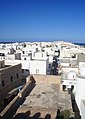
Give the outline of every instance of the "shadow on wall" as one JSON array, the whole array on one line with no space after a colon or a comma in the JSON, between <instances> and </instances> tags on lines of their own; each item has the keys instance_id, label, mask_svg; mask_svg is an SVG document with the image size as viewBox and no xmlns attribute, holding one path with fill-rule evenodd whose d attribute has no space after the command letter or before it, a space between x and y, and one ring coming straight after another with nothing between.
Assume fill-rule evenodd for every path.
<instances>
[{"instance_id":1,"label":"shadow on wall","mask_svg":"<svg viewBox=\"0 0 85 119\"><path fill-rule=\"evenodd\" d=\"M30 94L30 92L33 90L34 87L35 87L36 83L35 79L33 78L33 76L30 77L30 80L29 83L24 86L24 89L21 90L22 94L21 98L17 98L19 96L17 95L17 97L14 98L7 106L9 106L3 110L2 114L1 114L2 116L0 116L0 119L13 119L13 116L16 114L16 112L20 105L22 105L23 103L26 99L27 96ZM18 118L18 119L24 119L24 118ZM8 107L10 107L8 108ZM17 100L16 99L17 99ZM13 102L13 103L12 103ZM10 106L11 105L11 106ZM24 114L23 114L24 115ZM28 118L29 119L29 118Z\"/></svg>"},{"instance_id":2,"label":"shadow on wall","mask_svg":"<svg viewBox=\"0 0 85 119\"><path fill-rule=\"evenodd\" d=\"M51 119L51 115L49 114L46 115L45 118L40 118L41 114L40 112L35 113L33 116L30 116L31 112L30 114L30 111L25 112L27 113L20 113L16 115L13 119Z\"/></svg>"}]
</instances>

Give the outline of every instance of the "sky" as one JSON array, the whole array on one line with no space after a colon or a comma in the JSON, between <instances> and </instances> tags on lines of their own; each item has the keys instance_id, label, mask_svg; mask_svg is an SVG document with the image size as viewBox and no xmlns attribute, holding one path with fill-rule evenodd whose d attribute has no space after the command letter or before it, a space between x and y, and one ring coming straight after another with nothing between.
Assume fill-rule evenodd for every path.
<instances>
[{"instance_id":1,"label":"sky","mask_svg":"<svg viewBox=\"0 0 85 119\"><path fill-rule=\"evenodd\" d=\"M0 0L0 42L4 42L29 41L53 41L62 40L72 42L78 42L85 43L85 0Z\"/></svg>"}]
</instances>

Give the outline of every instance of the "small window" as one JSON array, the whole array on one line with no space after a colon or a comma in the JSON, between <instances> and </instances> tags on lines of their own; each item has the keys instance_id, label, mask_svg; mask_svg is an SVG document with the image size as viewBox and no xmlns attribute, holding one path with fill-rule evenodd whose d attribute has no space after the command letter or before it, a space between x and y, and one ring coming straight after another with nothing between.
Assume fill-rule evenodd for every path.
<instances>
[{"instance_id":1,"label":"small window","mask_svg":"<svg viewBox=\"0 0 85 119\"><path fill-rule=\"evenodd\" d=\"M42 56L43 58L43 54L42 52Z\"/></svg>"},{"instance_id":2,"label":"small window","mask_svg":"<svg viewBox=\"0 0 85 119\"><path fill-rule=\"evenodd\" d=\"M63 91L64 91L68 90L66 89L66 85L62 85Z\"/></svg>"},{"instance_id":3,"label":"small window","mask_svg":"<svg viewBox=\"0 0 85 119\"><path fill-rule=\"evenodd\" d=\"M12 83L13 81L13 77L12 75L10 80L11 80Z\"/></svg>"},{"instance_id":4,"label":"small window","mask_svg":"<svg viewBox=\"0 0 85 119\"><path fill-rule=\"evenodd\" d=\"M25 54L25 51L23 51L23 54Z\"/></svg>"},{"instance_id":5,"label":"small window","mask_svg":"<svg viewBox=\"0 0 85 119\"><path fill-rule=\"evenodd\" d=\"M1 62L1 68L3 68L3 64Z\"/></svg>"},{"instance_id":6,"label":"small window","mask_svg":"<svg viewBox=\"0 0 85 119\"><path fill-rule=\"evenodd\" d=\"M24 69L22 69L22 73L24 73Z\"/></svg>"},{"instance_id":7,"label":"small window","mask_svg":"<svg viewBox=\"0 0 85 119\"><path fill-rule=\"evenodd\" d=\"M36 69L36 74L39 74L39 69Z\"/></svg>"},{"instance_id":8,"label":"small window","mask_svg":"<svg viewBox=\"0 0 85 119\"><path fill-rule=\"evenodd\" d=\"M18 80L18 73L16 75Z\"/></svg>"},{"instance_id":9,"label":"small window","mask_svg":"<svg viewBox=\"0 0 85 119\"><path fill-rule=\"evenodd\" d=\"M3 80L2 82L2 87L6 86L5 85L5 82Z\"/></svg>"},{"instance_id":10,"label":"small window","mask_svg":"<svg viewBox=\"0 0 85 119\"><path fill-rule=\"evenodd\" d=\"M23 59L26 60L26 58Z\"/></svg>"},{"instance_id":11,"label":"small window","mask_svg":"<svg viewBox=\"0 0 85 119\"><path fill-rule=\"evenodd\" d=\"M47 56L49 56L48 53Z\"/></svg>"},{"instance_id":12,"label":"small window","mask_svg":"<svg viewBox=\"0 0 85 119\"><path fill-rule=\"evenodd\" d=\"M35 57L35 53L33 53L34 58Z\"/></svg>"}]
</instances>

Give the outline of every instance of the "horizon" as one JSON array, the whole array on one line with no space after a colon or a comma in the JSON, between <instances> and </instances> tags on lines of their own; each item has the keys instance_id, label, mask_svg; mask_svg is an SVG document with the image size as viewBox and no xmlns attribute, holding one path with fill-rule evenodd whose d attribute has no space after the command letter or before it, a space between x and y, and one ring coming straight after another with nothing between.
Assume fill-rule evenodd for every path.
<instances>
[{"instance_id":1,"label":"horizon","mask_svg":"<svg viewBox=\"0 0 85 119\"><path fill-rule=\"evenodd\" d=\"M13 41L9 40L10 41L6 40L8 41L4 40L6 41L0 41L1 45L3 42L4 44L8 43L6 44L11 43L19 43L32 42L66 42L74 44L83 44L81 45L85 44L85 42L76 42L63 40L48 40L50 41L46 40L31 40L33 41L29 40L22 40L24 41L16 40L11 40Z\"/></svg>"}]
</instances>

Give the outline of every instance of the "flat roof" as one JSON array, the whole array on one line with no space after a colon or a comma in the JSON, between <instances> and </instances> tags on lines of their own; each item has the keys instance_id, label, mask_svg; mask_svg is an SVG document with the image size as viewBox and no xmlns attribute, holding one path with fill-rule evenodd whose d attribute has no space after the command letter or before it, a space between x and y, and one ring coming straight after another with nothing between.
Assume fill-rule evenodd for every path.
<instances>
[{"instance_id":1,"label":"flat roof","mask_svg":"<svg viewBox=\"0 0 85 119\"><path fill-rule=\"evenodd\" d=\"M71 102L70 95L66 92L62 92L60 89L60 77L58 76L47 76L49 75L45 76L43 75L39 76L41 75L37 76L39 75L35 75L33 76L36 82L36 85L28 96L26 97L24 102L23 103L18 109L16 113L16 115L20 114L21 113L27 114L25 113L30 112L30 116L28 117L33 117L35 114L40 113L40 117L42 118L46 118L44 117L49 114L51 117L51 118L55 119L55 118L57 114L57 110L59 109L63 111L63 110L68 109L66 110L71 110Z\"/></svg>"}]
</instances>

